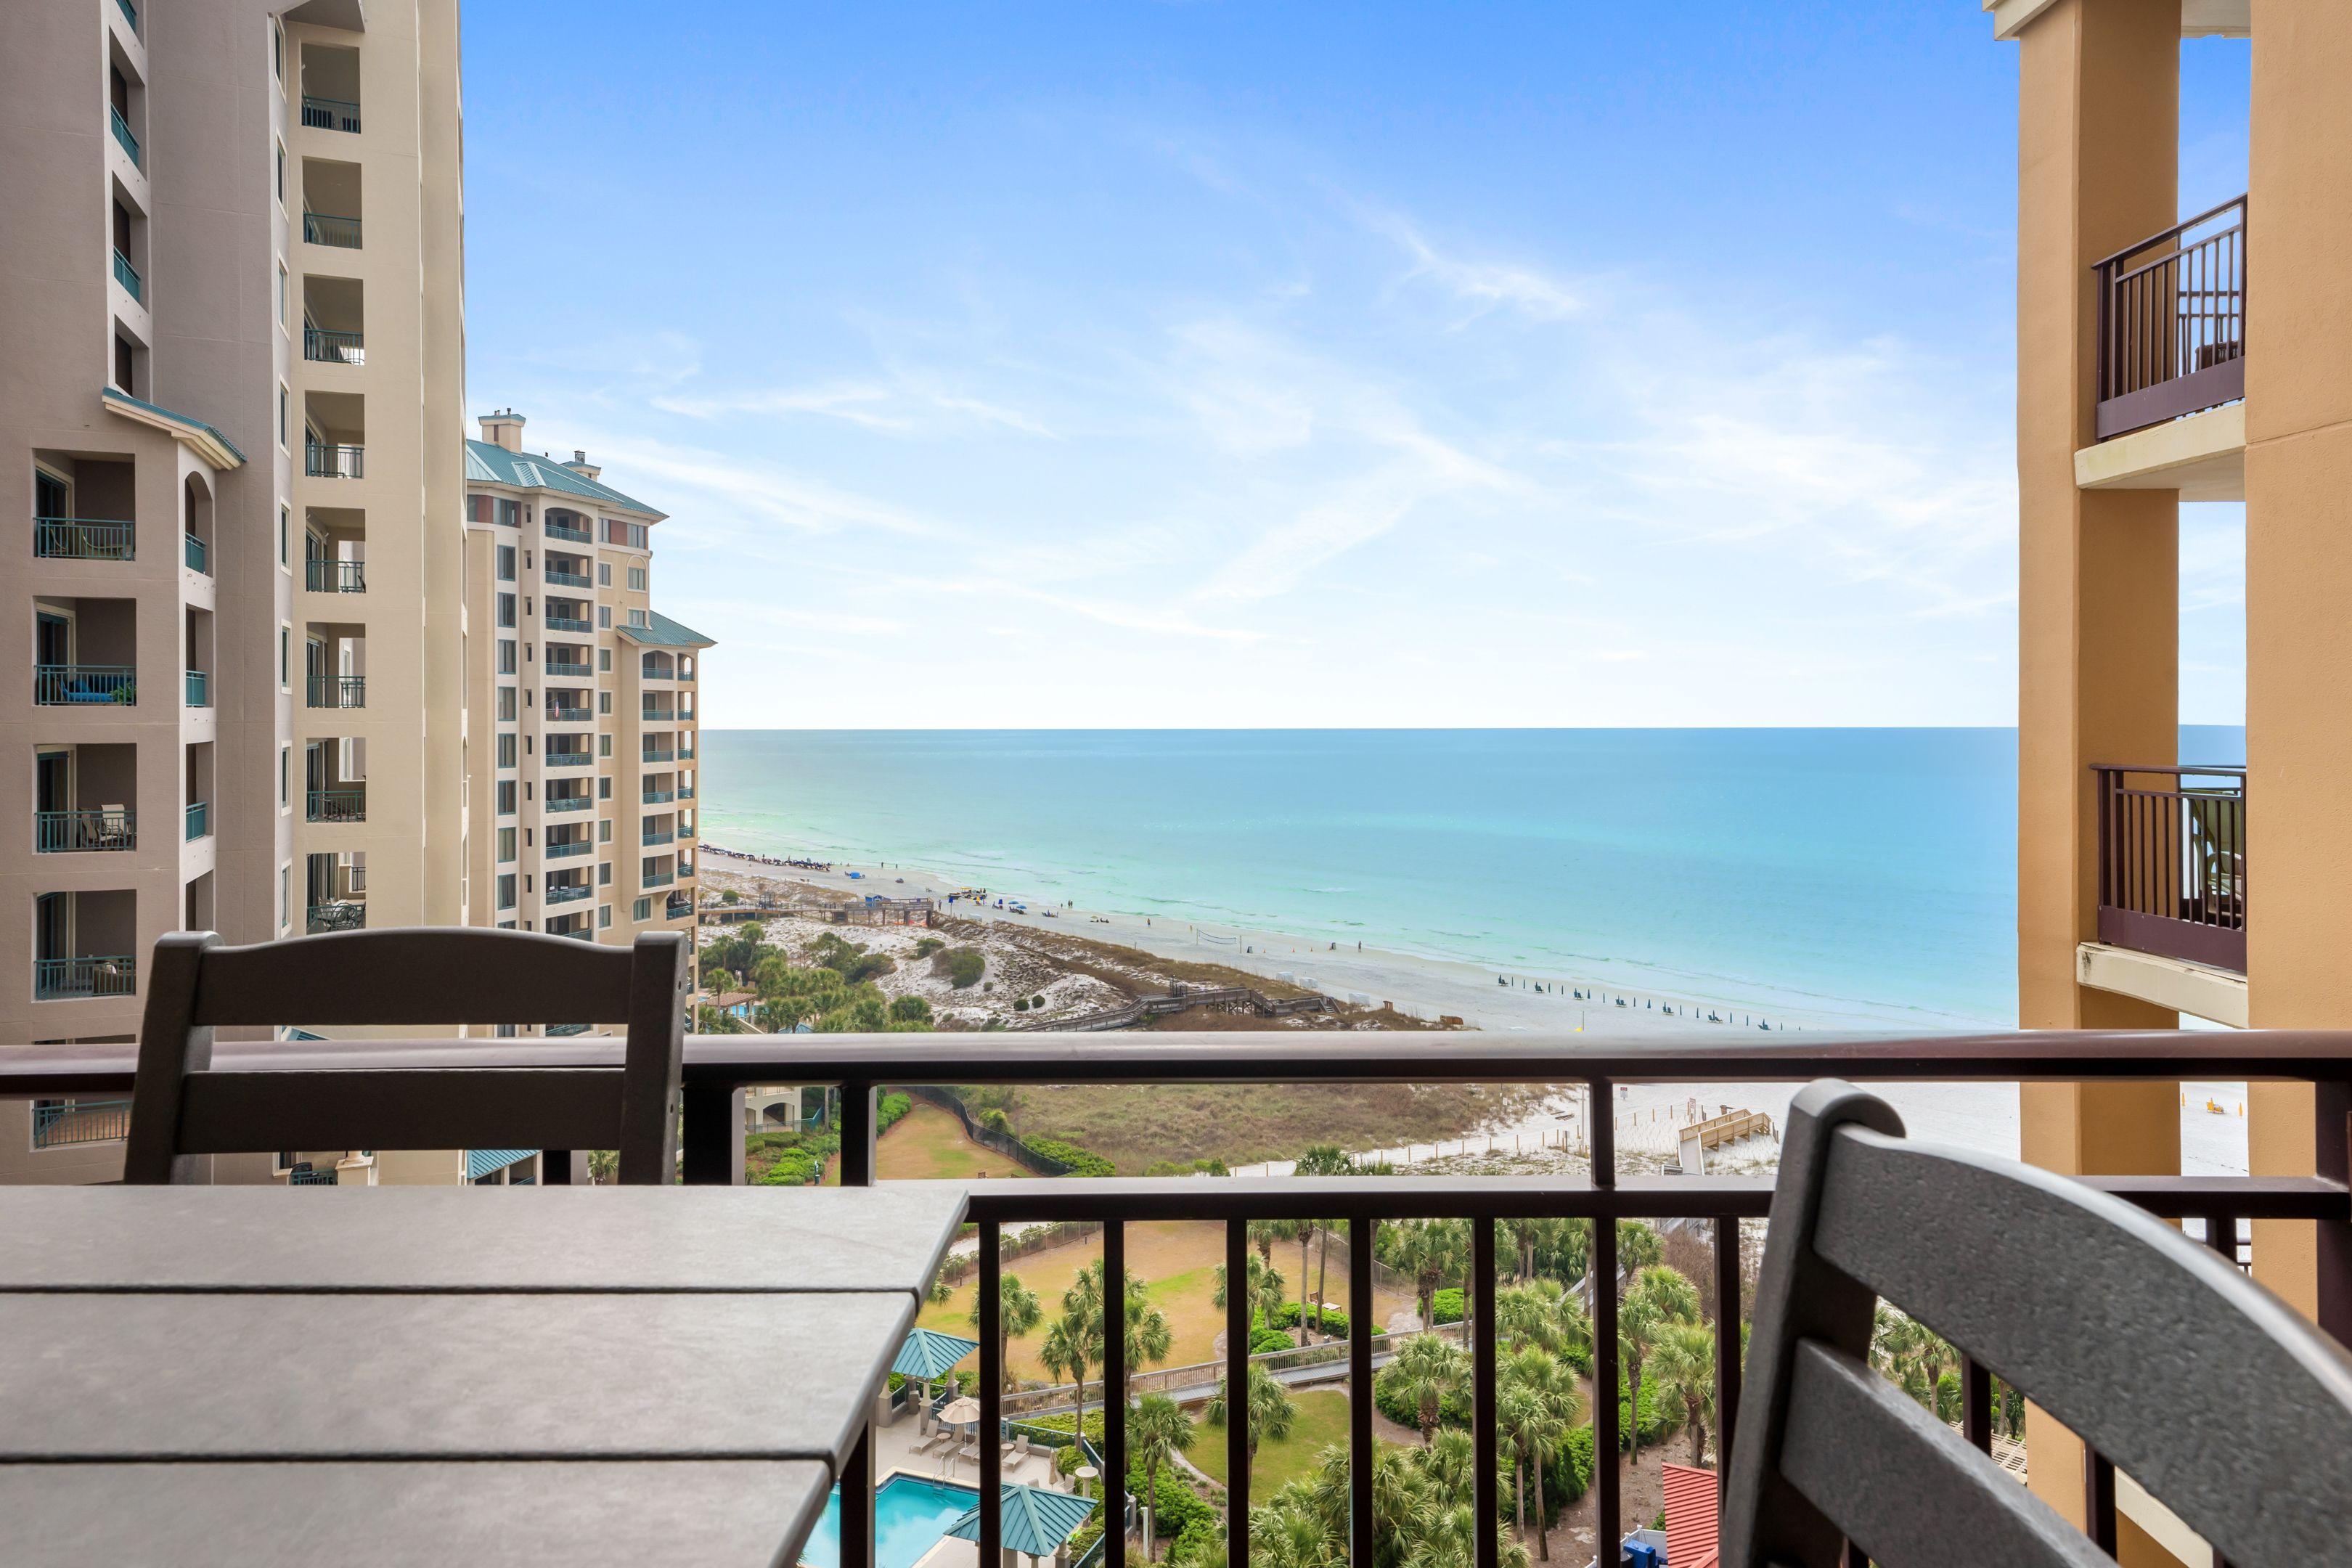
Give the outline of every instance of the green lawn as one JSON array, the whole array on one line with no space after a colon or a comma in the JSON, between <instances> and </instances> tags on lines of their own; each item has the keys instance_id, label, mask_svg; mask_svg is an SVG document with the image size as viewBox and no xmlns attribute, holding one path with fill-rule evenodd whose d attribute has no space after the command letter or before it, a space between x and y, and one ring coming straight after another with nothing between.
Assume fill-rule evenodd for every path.
<instances>
[{"instance_id":1,"label":"green lawn","mask_svg":"<svg viewBox=\"0 0 2352 1568\"><path fill-rule=\"evenodd\" d=\"M1282 1484L1310 1475L1318 1468L1322 1449L1329 1446L1345 1446L1348 1440L1349 1396L1343 1390L1323 1389L1293 1394L1296 1415L1289 1436L1281 1441L1261 1442L1252 1470L1252 1500L1262 1501ZM1222 1483L1227 1476L1224 1430L1196 1420L1196 1439L1185 1457L1195 1468Z\"/></svg>"}]
</instances>

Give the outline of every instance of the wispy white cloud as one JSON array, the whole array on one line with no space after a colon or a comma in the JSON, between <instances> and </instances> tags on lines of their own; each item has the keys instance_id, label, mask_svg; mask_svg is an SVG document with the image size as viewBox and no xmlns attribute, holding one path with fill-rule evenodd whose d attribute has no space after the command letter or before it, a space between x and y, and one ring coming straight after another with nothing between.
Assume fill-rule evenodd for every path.
<instances>
[{"instance_id":1,"label":"wispy white cloud","mask_svg":"<svg viewBox=\"0 0 2352 1568\"><path fill-rule=\"evenodd\" d=\"M1507 307L1537 321L1558 321L1581 313L1586 304L1578 292L1534 267L1518 263L1469 258L1440 250L1408 219L1395 212L1363 209L1365 226L1393 242L1412 262L1407 279L1427 279L1480 312Z\"/></svg>"}]
</instances>

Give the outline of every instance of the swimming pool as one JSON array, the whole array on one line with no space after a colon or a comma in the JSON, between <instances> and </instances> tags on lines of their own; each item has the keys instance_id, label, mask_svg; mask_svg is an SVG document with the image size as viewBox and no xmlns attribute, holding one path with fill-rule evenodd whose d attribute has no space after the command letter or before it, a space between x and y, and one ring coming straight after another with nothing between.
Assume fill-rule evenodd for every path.
<instances>
[{"instance_id":1,"label":"swimming pool","mask_svg":"<svg viewBox=\"0 0 2352 1568\"><path fill-rule=\"evenodd\" d=\"M876 1568L910 1568L940 1540L955 1519L976 1505L979 1495L977 1488L934 1481L899 1472L886 1479L876 1490ZM839 1568L840 1498L836 1486L799 1557L808 1568Z\"/></svg>"}]
</instances>

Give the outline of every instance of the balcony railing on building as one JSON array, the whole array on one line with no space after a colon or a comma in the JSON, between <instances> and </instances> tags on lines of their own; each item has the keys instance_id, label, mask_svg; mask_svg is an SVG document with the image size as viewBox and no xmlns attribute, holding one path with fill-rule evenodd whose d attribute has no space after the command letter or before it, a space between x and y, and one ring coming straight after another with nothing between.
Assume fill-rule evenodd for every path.
<instances>
[{"instance_id":1,"label":"balcony railing on building","mask_svg":"<svg viewBox=\"0 0 2352 1568\"><path fill-rule=\"evenodd\" d=\"M308 682L307 706L313 709L359 709L366 707L366 679L365 676L345 675L341 676L310 678Z\"/></svg>"},{"instance_id":2,"label":"balcony railing on building","mask_svg":"<svg viewBox=\"0 0 2352 1568\"><path fill-rule=\"evenodd\" d=\"M676 798L674 791L647 788L642 794L642 803L647 805L667 804Z\"/></svg>"},{"instance_id":3,"label":"balcony railing on building","mask_svg":"<svg viewBox=\"0 0 2352 1568\"><path fill-rule=\"evenodd\" d=\"M640 886L649 889L666 887L673 883L677 879L675 871L667 869L642 871Z\"/></svg>"},{"instance_id":4,"label":"balcony railing on building","mask_svg":"<svg viewBox=\"0 0 2352 1568\"><path fill-rule=\"evenodd\" d=\"M546 901L551 904L562 904L588 898L594 892L593 887L585 884L560 884L551 882L547 885L545 892Z\"/></svg>"},{"instance_id":5,"label":"balcony railing on building","mask_svg":"<svg viewBox=\"0 0 2352 1568\"><path fill-rule=\"evenodd\" d=\"M68 664L35 666L35 705L46 706L136 705L135 668L127 666Z\"/></svg>"},{"instance_id":6,"label":"balcony railing on building","mask_svg":"<svg viewBox=\"0 0 2352 1568\"><path fill-rule=\"evenodd\" d=\"M288 1176L289 1185L339 1185L339 1176L337 1171L331 1169L321 1171L305 1163L290 1170Z\"/></svg>"},{"instance_id":7,"label":"balcony railing on building","mask_svg":"<svg viewBox=\"0 0 2352 1568\"><path fill-rule=\"evenodd\" d=\"M314 557L305 560L306 588L311 593L362 593L366 591L365 563L360 560L343 560Z\"/></svg>"},{"instance_id":8,"label":"balcony railing on building","mask_svg":"<svg viewBox=\"0 0 2352 1568\"><path fill-rule=\"evenodd\" d=\"M367 817L367 793L363 786L308 790L306 796L306 822L322 824L364 823Z\"/></svg>"},{"instance_id":9,"label":"balcony railing on building","mask_svg":"<svg viewBox=\"0 0 2352 1568\"><path fill-rule=\"evenodd\" d=\"M210 836L209 802L190 803L185 808L185 839L192 842Z\"/></svg>"},{"instance_id":10,"label":"balcony railing on building","mask_svg":"<svg viewBox=\"0 0 2352 1568\"><path fill-rule=\"evenodd\" d=\"M2100 440L2243 398L2245 392L2245 326L2247 265L2246 198L2242 196L2166 229L2095 264L2098 318L2096 437Z\"/></svg>"},{"instance_id":11,"label":"balcony railing on building","mask_svg":"<svg viewBox=\"0 0 2352 1568\"><path fill-rule=\"evenodd\" d=\"M136 849L136 812L121 805L104 805L95 808L41 811L35 813L37 853L99 852Z\"/></svg>"},{"instance_id":12,"label":"balcony railing on building","mask_svg":"<svg viewBox=\"0 0 2352 1568\"><path fill-rule=\"evenodd\" d=\"M664 919L678 919L692 915L694 907L691 896L675 891L667 896Z\"/></svg>"},{"instance_id":13,"label":"balcony railing on building","mask_svg":"<svg viewBox=\"0 0 2352 1568\"><path fill-rule=\"evenodd\" d=\"M36 959L33 992L37 1000L62 1000L128 996L135 994L135 960L131 955L114 954Z\"/></svg>"},{"instance_id":14,"label":"balcony railing on building","mask_svg":"<svg viewBox=\"0 0 2352 1568\"><path fill-rule=\"evenodd\" d=\"M641 833L641 845L648 847L665 846L672 843L676 836L673 831L646 829Z\"/></svg>"},{"instance_id":15,"label":"balcony railing on building","mask_svg":"<svg viewBox=\"0 0 2352 1568\"><path fill-rule=\"evenodd\" d=\"M362 248L362 219L357 216L322 214L306 211L302 216L303 238L307 243L342 248Z\"/></svg>"},{"instance_id":16,"label":"balcony railing on building","mask_svg":"<svg viewBox=\"0 0 2352 1568\"><path fill-rule=\"evenodd\" d=\"M128 258L119 248L112 252L113 275L115 279L134 301L143 302L142 277Z\"/></svg>"},{"instance_id":17,"label":"balcony railing on building","mask_svg":"<svg viewBox=\"0 0 2352 1568\"><path fill-rule=\"evenodd\" d=\"M545 800L545 809L551 814L589 810L594 803L586 795L551 795Z\"/></svg>"},{"instance_id":18,"label":"balcony railing on building","mask_svg":"<svg viewBox=\"0 0 2352 1568\"><path fill-rule=\"evenodd\" d=\"M184 561L187 568L203 574L209 574L209 550L205 542L194 533L185 533L184 537Z\"/></svg>"},{"instance_id":19,"label":"balcony railing on building","mask_svg":"<svg viewBox=\"0 0 2352 1568\"><path fill-rule=\"evenodd\" d=\"M550 701L544 704L545 718L550 721L576 723L593 721L596 715L592 708L583 704L565 704Z\"/></svg>"},{"instance_id":20,"label":"balcony railing on building","mask_svg":"<svg viewBox=\"0 0 2352 1568\"><path fill-rule=\"evenodd\" d=\"M693 824L680 824L677 829L677 837L683 840L692 840L695 837L695 829Z\"/></svg>"},{"instance_id":21,"label":"balcony railing on building","mask_svg":"<svg viewBox=\"0 0 2352 1568\"><path fill-rule=\"evenodd\" d=\"M550 859L578 858L593 854L595 847L591 841L583 840L562 841L551 839L545 846L545 857Z\"/></svg>"},{"instance_id":22,"label":"balcony railing on building","mask_svg":"<svg viewBox=\"0 0 2352 1568\"><path fill-rule=\"evenodd\" d=\"M303 334L304 356L307 361L358 367L365 365L363 332L323 329L305 324Z\"/></svg>"},{"instance_id":23,"label":"balcony railing on building","mask_svg":"<svg viewBox=\"0 0 2352 1568\"><path fill-rule=\"evenodd\" d=\"M134 559L134 524L131 521L37 517L34 521L36 556L40 558L105 561L129 561Z\"/></svg>"},{"instance_id":24,"label":"balcony railing on building","mask_svg":"<svg viewBox=\"0 0 2352 1568\"><path fill-rule=\"evenodd\" d=\"M356 133L362 130L361 106L355 102L306 95L301 98L300 118L303 127Z\"/></svg>"},{"instance_id":25,"label":"balcony railing on building","mask_svg":"<svg viewBox=\"0 0 2352 1568\"><path fill-rule=\"evenodd\" d=\"M676 760L675 748L667 746L649 745L643 746L641 752L641 761L646 763L669 763Z\"/></svg>"},{"instance_id":26,"label":"balcony railing on building","mask_svg":"<svg viewBox=\"0 0 2352 1568\"><path fill-rule=\"evenodd\" d=\"M569 751L550 750L545 753L544 762L549 767L581 767L590 765L594 760L592 754L585 750Z\"/></svg>"},{"instance_id":27,"label":"balcony railing on building","mask_svg":"<svg viewBox=\"0 0 2352 1568\"><path fill-rule=\"evenodd\" d=\"M2247 773L2243 767L2134 767L2102 765L2093 769L2097 795L2098 868L2097 930L2101 943L2243 973L2247 960L2246 837Z\"/></svg>"},{"instance_id":28,"label":"balcony railing on building","mask_svg":"<svg viewBox=\"0 0 2352 1568\"><path fill-rule=\"evenodd\" d=\"M677 798L680 800L690 800L695 798L695 787L689 784L679 786L677 792Z\"/></svg>"},{"instance_id":29,"label":"balcony railing on building","mask_svg":"<svg viewBox=\"0 0 2352 1568\"><path fill-rule=\"evenodd\" d=\"M551 631L584 633L593 630L593 622L584 618L559 615L551 611L544 618L544 626Z\"/></svg>"},{"instance_id":30,"label":"balcony railing on building","mask_svg":"<svg viewBox=\"0 0 2352 1568\"><path fill-rule=\"evenodd\" d=\"M364 448L363 445L305 442L305 474L310 477L346 479L364 478Z\"/></svg>"},{"instance_id":31,"label":"balcony railing on building","mask_svg":"<svg viewBox=\"0 0 2352 1568\"><path fill-rule=\"evenodd\" d=\"M585 662L562 661L550 659L545 666L546 678L552 679L593 679L594 672L593 665Z\"/></svg>"},{"instance_id":32,"label":"balcony railing on building","mask_svg":"<svg viewBox=\"0 0 2352 1568\"><path fill-rule=\"evenodd\" d=\"M363 929L366 923L366 905L363 900L335 900L308 906L306 930L311 934Z\"/></svg>"},{"instance_id":33,"label":"balcony railing on building","mask_svg":"<svg viewBox=\"0 0 2352 1568\"><path fill-rule=\"evenodd\" d=\"M185 707L200 709L210 707L208 672L192 669L184 671L185 697Z\"/></svg>"},{"instance_id":34,"label":"balcony railing on building","mask_svg":"<svg viewBox=\"0 0 2352 1568\"><path fill-rule=\"evenodd\" d=\"M114 138L135 168L143 168L142 150L139 142L121 111L110 105L110 125Z\"/></svg>"},{"instance_id":35,"label":"balcony railing on building","mask_svg":"<svg viewBox=\"0 0 2352 1568\"><path fill-rule=\"evenodd\" d=\"M33 1110L32 1146L36 1151L121 1140L128 1135L130 1103L128 1100L81 1100L36 1101Z\"/></svg>"},{"instance_id":36,"label":"balcony railing on building","mask_svg":"<svg viewBox=\"0 0 2352 1568\"><path fill-rule=\"evenodd\" d=\"M585 526L576 527L551 518L543 523L543 533L548 538L584 543L593 542L593 532Z\"/></svg>"},{"instance_id":37,"label":"balcony railing on building","mask_svg":"<svg viewBox=\"0 0 2352 1568\"><path fill-rule=\"evenodd\" d=\"M585 588L593 586L593 579L585 574L562 570L551 565L545 569L545 582L554 585Z\"/></svg>"}]
</instances>

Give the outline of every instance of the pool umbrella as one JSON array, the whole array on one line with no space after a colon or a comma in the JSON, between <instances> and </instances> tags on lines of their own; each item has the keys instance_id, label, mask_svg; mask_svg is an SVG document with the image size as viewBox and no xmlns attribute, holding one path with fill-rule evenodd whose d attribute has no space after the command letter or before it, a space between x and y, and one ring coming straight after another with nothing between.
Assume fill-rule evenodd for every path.
<instances>
[{"instance_id":1,"label":"pool umbrella","mask_svg":"<svg viewBox=\"0 0 2352 1568\"><path fill-rule=\"evenodd\" d=\"M1057 1552L1085 1522L1098 1505L1093 1500L1019 1483L1004 1483L1002 1488L1002 1548L1036 1558L1049 1557ZM946 1535L976 1542L980 1540L980 1512L977 1506L960 1516L946 1531Z\"/></svg>"}]
</instances>

